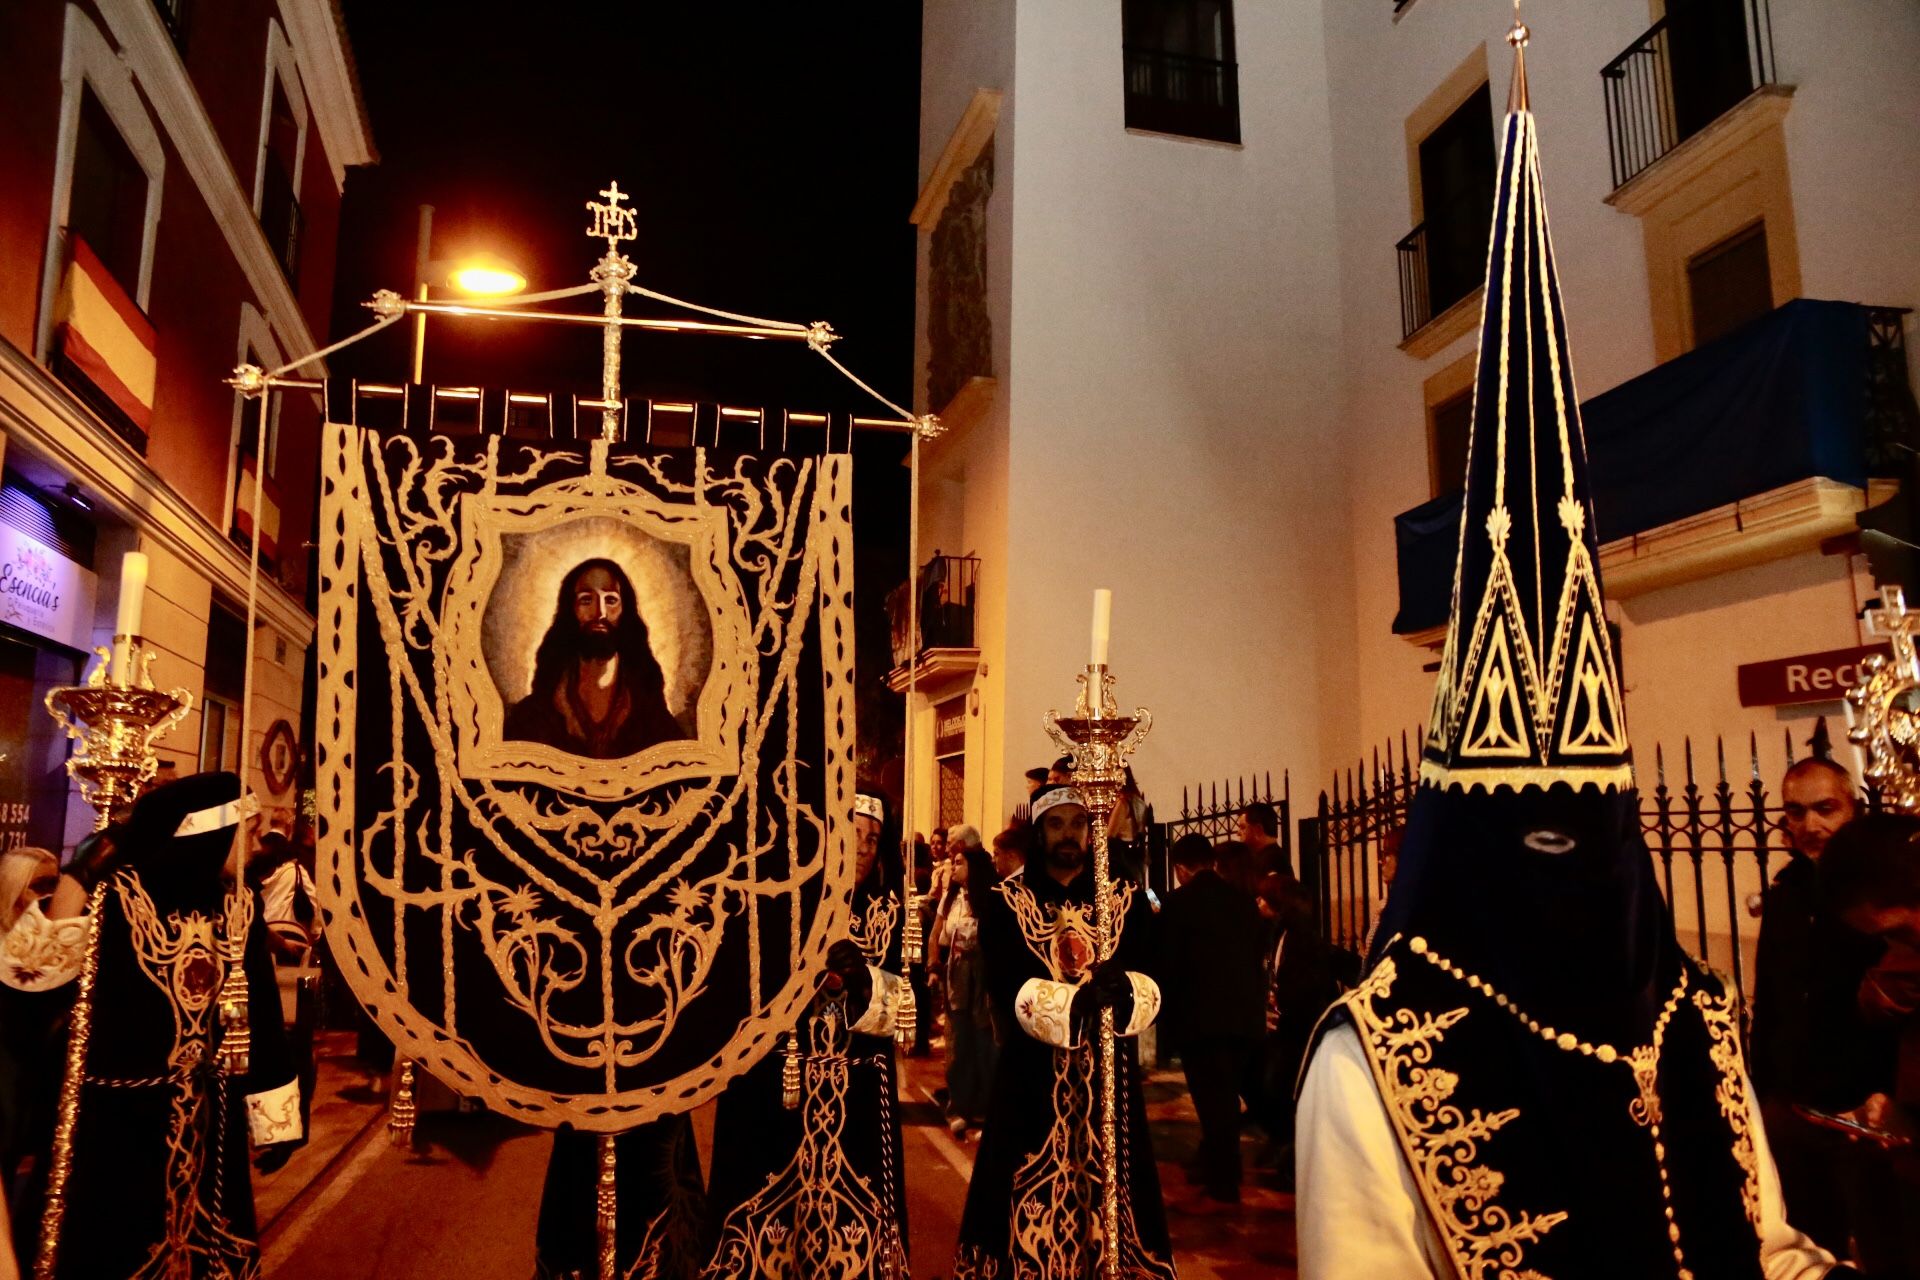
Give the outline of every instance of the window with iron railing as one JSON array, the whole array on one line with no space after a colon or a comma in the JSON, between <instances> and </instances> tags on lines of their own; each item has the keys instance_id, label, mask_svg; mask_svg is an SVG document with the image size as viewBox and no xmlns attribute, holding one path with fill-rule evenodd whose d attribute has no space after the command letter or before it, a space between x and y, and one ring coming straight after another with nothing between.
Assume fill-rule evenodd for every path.
<instances>
[{"instance_id":1,"label":"window with iron railing","mask_svg":"<svg viewBox=\"0 0 1920 1280\"><path fill-rule=\"evenodd\" d=\"M1665 15L1601 70L1605 95L1613 182L1617 189L1721 116L1760 87L1777 82L1769 0L1668 0Z\"/></svg>"},{"instance_id":2,"label":"window with iron railing","mask_svg":"<svg viewBox=\"0 0 1920 1280\"><path fill-rule=\"evenodd\" d=\"M1124 44L1125 126L1195 138L1238 143L1240 135L1232 10L1229 0L1124 0Z\"/></svg>"},{"instance_id":3,"label":"window with iron railing","mask_svg":"<svg viewBox=\"0 0 1920 1280\"><path fill-rule=\"evenodd\" d=\"M261 225L276 258L281 264L289 282L296 285L303 224L303 218L291 179L278 164L269 161L264 177L260 214Z\"/></svg>"},{"instance_id":4,"label":"window with iron railing","mask_svg":"<svg viewBox=\"0 0 1920 1280\"><path fill-rule=\"evenodd\" d=\"M980 562L977 557L936 556L930 558L917 576L919 638L914 639L909 615L910 593L917 585L904 582L889 593L886 602L891 634L891 655L895 667L903 666L930 649L969 649L977 646L974 627L976 595Z\"/></svg>"},{"instance_id":5,"label":"window with iron railing","mask_svg":"<svg viewBox=\"0 0 1920 1280\"><path fill-rule=\"evenodd\" d=\"M1483 83L1468 99L1420 142L1417 153L1423 221L1395 245L1399 264L1403 338L1409 337L1469 294L1482 282L1493 204L1496 167L1490 89Z\"/></svg>"}]
</instances>

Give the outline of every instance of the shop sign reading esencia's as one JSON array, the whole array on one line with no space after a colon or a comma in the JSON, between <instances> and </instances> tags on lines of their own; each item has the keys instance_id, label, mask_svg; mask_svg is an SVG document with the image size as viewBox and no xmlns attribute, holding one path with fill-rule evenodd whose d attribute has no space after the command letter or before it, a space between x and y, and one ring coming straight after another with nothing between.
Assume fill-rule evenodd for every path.
<instances>
[{"instance_id":1,"label":"shop sign reading esencia's","mask_svg":"<svg viewBox=\"0 0 1920 1280\"><path fill-rule=\"evenodd\" d=\"M79 650L90 647L96 586L94 573L10 526L0 524L0 622Z\"/></svg>"}]
</instances>

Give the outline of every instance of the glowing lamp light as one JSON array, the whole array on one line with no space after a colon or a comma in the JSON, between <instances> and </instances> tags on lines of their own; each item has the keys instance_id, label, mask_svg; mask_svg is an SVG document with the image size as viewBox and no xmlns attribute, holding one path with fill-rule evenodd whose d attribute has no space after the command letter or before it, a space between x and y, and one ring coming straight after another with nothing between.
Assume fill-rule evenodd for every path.
<instances>
[{"instance_id":1,"label":"glowing lamp light","mask_svg":"<svg viewBox=\"0 0 1920 1280\"><path fill-rule=\"evenodd\" d=\"M523 291L527 284L525 275L504 259L492 254L480 254L453 264L445 277L448 287L469 296L498 297L513 295Z\"/></svg>"}]
</instances>

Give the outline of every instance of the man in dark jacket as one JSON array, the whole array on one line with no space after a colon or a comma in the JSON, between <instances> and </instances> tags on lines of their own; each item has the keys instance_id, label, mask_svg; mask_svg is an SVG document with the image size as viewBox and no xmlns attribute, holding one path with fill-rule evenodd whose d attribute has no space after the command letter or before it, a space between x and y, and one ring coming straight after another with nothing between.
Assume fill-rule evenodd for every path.
<instances>
[{"instance_id":1,"label":"man in dark jacket","mask_svg":"<svg viewBox=\"0 0 1920 1280\"><path fill-rule=\"evenodd\" d=\"M1853 778L1837 763L1814 756L1797 762L1786 773L1781 790L1792 854L1764 894L1753 997L1751 1073L1795 1225L1838 1256L1847 1257L1849 1239L1863 1227L1855 1156L1844 1140L1807 1122L1796 1109L1845 1112L1890 1086L1893 1063L1892 1036L1864 1022L1856 999L1863 978L1885 949L1881 943L1850 930L1820 899L1817 868L1831 837L1855 815Z\"/></svg>"},{"instance_id":2,"label":"man in dark jacket","mask_svg":"<svg viewBox=\"0 0 1920 1280\"><path fill-rule=\"evenodd\" d=\"M1264 1007L1260 917L1250 898L1229 885L1216 868L1216 849L1203 835L1191 834L1174 843L1172 858L1180 885L1169 897L1162 916L1163 973L1166 986L1164 1022L1170 1042L1181 1058L1202 1132L1197 1165L1203 1195L1184 1208L1204 1212L1240 1201L1240 1086L1264 1032Z\"/></svg>"}]
</instances>

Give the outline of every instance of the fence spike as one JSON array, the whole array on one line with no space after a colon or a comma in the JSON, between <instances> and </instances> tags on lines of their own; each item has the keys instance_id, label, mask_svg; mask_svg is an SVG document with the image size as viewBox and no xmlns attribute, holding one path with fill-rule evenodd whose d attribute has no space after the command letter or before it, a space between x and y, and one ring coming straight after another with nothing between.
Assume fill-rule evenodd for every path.
<instances>
[{"instance_id":1,"label":"fence spike","mask_svg":"<svg viewBox=\"0 0 1920 1280\"><path fill-rule=\"evenodd\" d=\"M1726 761L1723 734L1716 734L1716 745L1719 781L1724 784L1727 780L1726 767Z\"/></svg>"},{"instance_id":2,"label":"fence spike","mask_svg":"<svg viewBox=\"0 0 1920 1280\"><path fill-rule=\"evenodd\" d=\"M1266 797L1270 804L1273 798L1273 793L1270 770L1266 770L1264 774Z\"/></svg>"},{"instance_id":3,"label":"fence spike","mask_svg":"<svg viewBox=\"0 0 1920 1280\"><path fill-rule=\"evenodd\" d=\"M1663 744L1656 743L1656 772L1657 786L1665 787Z\"/></svg>"},{"instance_id":4,"label":"fence spike","mask_svg":"<svg viewBox=\"0 0 1920 1280\"><path fill-rule=\"evenodd\" d=\"M1188 790L1187 786L1183 784L1182 793L1182 801L1181 816L1183 821L1191 816L1188 800Z\"/></svg>"},{"instance_id":5,"label":"fence spike","mask_svg":"<svg viewBox=\"0 0 1920 1280\"><path fill-rule=\"evenodd\" d=\"M1246 803L1246 790L1244 778L1238 778L1237 782L1239 793L1239 803L1240 807L1244 808Z\"/></svg>"},{"instance_id":6,"label":"fence spike","mask_svg":"<svg viewBox=\"0 0 1920 1280\"><path fill-rule=\"evenodd\" d=\"M1785 748L1786 765L1791 766L1794 762L1794 746L1791 727L1787 727L1782 729Z\"/></svg>"},{"instance_id":7,"label":"fence spike","mask_svg":"<svg viewBox=\"0 0 1920 1280\"><path fill-rule=\"evenodd\" d=\"M1283 798L1290 808L1291 793L1290 778L1290 769L1283 769Z\"/></svg>"},{"instance_id":8,"label":"fence spike","mask_svg":"<svg viewBox=\"0 0 1920 1280\"><path fill-rule=\"evenodd\" d=\"M1693 750L1690 735L1683 738L1686 778L1688 785L1692 787L1695 777L1693 759Z\"/></svg>"},{"instance_id":9,"label":"fence spike","mask_svg":"<svg viewBox=\"0 0 1920 1280\"><path fill-rule=\"evenodd\" d=\"M1752 779L1756 781L1760 780L1761 774L1757 743L1757 730L1750 730L1750 754Z\"/></svg>"}]
</instances>

